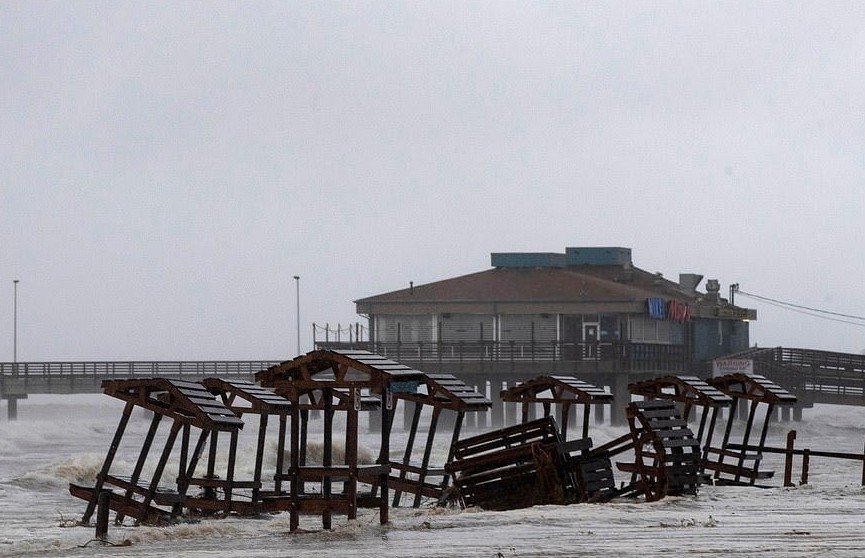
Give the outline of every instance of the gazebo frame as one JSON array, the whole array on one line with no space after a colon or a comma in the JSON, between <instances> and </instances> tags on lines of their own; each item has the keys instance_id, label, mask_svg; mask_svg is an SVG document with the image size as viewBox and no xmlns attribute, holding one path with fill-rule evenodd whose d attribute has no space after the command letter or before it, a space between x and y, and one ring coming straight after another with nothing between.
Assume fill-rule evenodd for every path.
<instances>
[{"instance_id":1,"label":"gazebo frame","mask_svg":"<svg viewBox=\"0 0 865 558\"><path fill-rule=\"evenodd\" d=\"M357 518L357 507L378 507L381 525L388 522L389 442L394 393L415 392L424 375L404 365L367 351L315 350L257 373L256 380L264 387L269 387L291 402L290 463L285 478L290 482L290 531L299 529L299 514L304 513L321 513L323 528L331 529L333 513L345 514L350 519ZM364 398L371 395L380 398L381 422L380 453L377 464L361 466L358 462L358 421ZM321 411L323 418L323 456L321 465L309 466L302 460L307 444L307 421L300 419L303 410ZM334 415L337 411L344 413L346 422L344 464L333 464ZM378 495L357 493L359 481L377 487ZM318 492L306 492L304 483L320 483ZM334 492L334 483L343 483L343 492Z\"/></svg>"},{"instance_id":2,"label":"gazebo frame","mask_svg":"<svg viewBox=\"0 0 865 558\"><path fill-rule=\"evenodd\" d=\"M232 492L235 487L233 478L238 434L244 423L199 383L173 379L155 378L154 379L110 380L102 382L103 392L126 402L121 418L94 487L90 488L70 484L70 493L89 502L81 522L88 523L96 508L99 494L108 487L120 488L123 494L111 493L108 506L116 512L115 523L120 524L127 514L140 523L167 520L180 514L183 508L192 505L196 511L228 513L231 508ZM122 477L111 473L112 465L132 413L136 407L152 412L153 416L133 471L130 477ZM141 475L163 417L173 421L151 478L146 484L141 481ZM181 439L176 490L160 487L160 481L179 434ZM230 434L229 456L226 479L216 477L215 466L218 436L221 431ZM205 477L195 477L195 471L208 440L210 444ZM197 486L203 489L205 496L194 500L186 495L190 486ZM190 437L193 426L201 431L194 448L190 451ZM224 498L219 499L216 492L221 488ZM159 506L170 507L170 511Z\"/></svg>"},{"instance_id":3,"label":"gazebo frame","mask_svg":"<svg viewBox=\"0 0 865 558\"><path fill-rule=\"evenodd\" d=\"M390 461L391 474L390 482L394 490L393 506L398 508L403 491L414 494L413 507L420 507L423 497L429 497L441 502L448 485L449 477L443 466L431 467L430 462L438 427L443 410L455 413L446 464L453 459L454 444L459 440L466 412L484 412L490 408L492 404L488 398L452 375L448 374L425 374L417 392L397 393L396 398L404 401L407 412L411 411L411 423L402 461ZM422 415L425 408L431 408L431 417L420 463L412 462L413 453ZM428 481L429 476L437 477L441 480L436 484ZM396 414L392 413L390 417L392 422Z\"/></svg>"}]
</instances>

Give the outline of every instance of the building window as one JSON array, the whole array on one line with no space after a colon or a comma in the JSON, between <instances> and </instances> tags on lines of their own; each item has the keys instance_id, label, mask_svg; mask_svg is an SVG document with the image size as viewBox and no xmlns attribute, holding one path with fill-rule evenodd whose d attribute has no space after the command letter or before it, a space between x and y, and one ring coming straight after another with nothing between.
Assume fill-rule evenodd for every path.
<instances>
[{"instance_id":1,"label":"building window","mask_svg":"<svg viewBox=\"0 0 865 558\"><path fill-rule=\"evenodd\" d=\"M494 322L494 317L490 315L460 314L442 315L439 321L441 341L446 342L451 342L468 341L472 342L493 340L495 331Z\"/></svg>"},{"instance_id":2,"label":"building window","mask_svg":"<svg viewBox=\"0 0 865 558\"><path fill-rule=\"evenodd\" d=\"M629 338L630 342L644 343L667 344L682 344L684 341L684 324L655 319L640 315L641 316L630 316L628 321L629 325Z\"/></svg>"},{"instance_id":3,"label":"building window","mask_svg":"<svg viewBox=\"0 0 865 558\"><path fill-rule=\"evenodd\" d=\"M434 319L428 315L381 315L375 317L375 326L376 338L377 342L390 343L401 342L406 343L429 342L434 341Z\"/></svg>"},{"instance_id":4,"label":"building window","mask_svg":"<svg viewBox=\"0 0 865 558\"><path fill-rule=\"evenodd\" d=\"M558 340L558 316L553 314L528 314L524 315L499 315L499 334L498 338L501 342L518 341L552 342Z\"/></svg>"}]
</instances>

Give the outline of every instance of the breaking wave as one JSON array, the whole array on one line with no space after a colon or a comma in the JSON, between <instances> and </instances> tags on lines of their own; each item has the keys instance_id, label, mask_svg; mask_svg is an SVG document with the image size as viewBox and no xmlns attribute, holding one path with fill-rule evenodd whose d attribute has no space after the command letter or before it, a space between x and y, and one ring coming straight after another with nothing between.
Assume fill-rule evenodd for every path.
<instances>
[{"instance_id":1,"label":"breaking wave","mask_svg":"<svg viewBox=\"0 0 865 558\"><path fill-rule=\"evenodd\" d=\"M27 473L13 480L13 483L20 487L35 490L44 490L60 488L64 488L71 482L79 484L93 484L102 465L103 457L96 454L80 454Z\"/></svg>"}]
</instances>

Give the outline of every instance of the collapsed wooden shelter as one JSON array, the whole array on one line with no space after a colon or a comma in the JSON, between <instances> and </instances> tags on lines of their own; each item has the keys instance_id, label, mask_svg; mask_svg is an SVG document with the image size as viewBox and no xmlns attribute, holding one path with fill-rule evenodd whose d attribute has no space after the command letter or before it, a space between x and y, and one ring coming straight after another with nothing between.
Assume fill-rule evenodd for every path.
<instances>
[{"instance_id":1,"label":"collapsed wooden shelter","mask_svg":"<svg viewBox=\"0 0 865 558\"><path fill-rule=\"evenodd\" d=\"M658 378L644 381L629 385L629 392L633 395L641 396L647 399L674 401L680 404L682 408L681 413L683 420L690 422L691 418L691 412L701 408L696 438L703 450L700 468L707 457L719 415L723 409L731 407L734 401L732 397L724 393L715 387L694 376L674 375L669 375Z\"/></svg>"},{"instance_id":2,"label":"collapsed wooden shelter","mask_svg":"<svg viewBox=\"0 0 865 558\"><path fill-rule=\"evenodd\" d=\"M733 403L730 410L720 446L713 446L709 448L703 463L703 468L714 472L715 483L754 485L757 480L772 478L774 471L760 470L762 451L765 446L769 423L776 406L796 404L797 399L793 394L762 376L752 374L737 373L707 379L709 384L733 398ZM740 443L736 444L730 442L737 409L740 403L745 404L750 401L747 419ZM755 449L749 449L749 443L758 409L762 403L765 407L759 441Z\"/></svg>"},{"instance_id":3,"label":"collapsed wooden shelter","mask_svg":"<svg viewBox=\"0 0 865 558\"><path fill-rule=\"evenodd\" d=\"M454 444L453 460L444 467L453 478L453 489L449 498L464 507L478 507L489 510L508 510L546 504L567 504L569 480L561 451L562 444L557 425L552 417L546 417L460 440Z\"/></svg>"},{"instance_id":4,"label":"collapsed wooden shelter","mask_svg":"<svg viewBox=\"0 0 865 558\"><path fill-rule=\"evenodd\" d=\"M568 427L571 422L571 410L574 405L583 405L582 438L589 438L590 406L613 403L613 395L600 388L571 376L553 375L551 376L540 376L502 391L500 397L503 402L511 402L521 404L523 422L528 422L531 415L530 406L534 404L542 404L545 417L551 416L554 404L558 409L560 414L561 436L565 441L568 437Z\"/></svg>"},{"instance_id":5,"label":"collapsed wooden shelter","mask_svg":"<svg viewBox=\"0 0 865 558\"><path fill-rule=\"evenodd\" d=\"M451 374L425 374L415 392L408 391L394 394L406 406L405 413L411 412L411 421L408 427L408 434L402 460L389 460L390 470L389 484L394 488L393 507L399 506L402 492L414 494L413 507L419 507L424 496L441 502L450 478L443 466L453 458L454 445L459 440L465 416L469 412L484 412L492 406L491 400ZM438 426L443 423L451 427L451 434L445 462L438 464L431 463ZM426 429L426 438L419 462L414 460L416 439L421 427L421 421L425 408L430 410L429 422ZM440 421L443 412L453 415L450 422ZM390 413L390 421L394 419L397 413Z\"/></svg>"},{"instance_id":6,"label":"collapsed wooden shelter","mask_svg":"<svg viewBox=\"0 0 865 558\"><path fill-rule=\"evenodd\" d=\"M199 383L157 378L155 379L111 380L102 382L103 392L126 402L121 418L107 454L93 487L70 484L70 493L89 502L81 521L87 524L95 510L100 492L110 490L109 507L116 512L115 522L120 524L127 515L139 522L156 522L177 516L190 499L188 492L192 486L202 490L203 496L194 496L196 510L210 512L230 512L233 492L236 487L233 479L238 433L244 423ZM152 412L152 418L131 476L121 476L112 469L113 462L134 409L141 409ZM141 478L163 418L172 421L157 461L148 481ZM176 485L166 487L160 483L179 434L181 438ZM229 458L224 477L220 478L216 470L216 449L219 433L229 434ZM196 475L203 451L209 441L210 450L205 458L205 472L203 476ZM199 432L194 448L190 447L192 428Z\"/></svg>"},{"instance_id":7,"label":"collapsed wooden shelter","mask_svg":"<svg viewBox=\"0 0 865 558\"><path fill-rule=\"evenodd\" d=\"M670 495L695 494L699 484L700 447L698 441L672 401L662 400L648 400L629 403L626 414L630 429L635 457L634 463L617 463L619 469L633 474L633 487L645 496L646 501L655 501Z\"/></svg>"},{"instance_id":8,"label":"collapsed wooden shelter","mask_svg":"<svg viewBox=\"0 0 865 558\"><path fill-rule=\"evenodd\" d=\"M291 402L270 390L257 385L251 382L226 380L218 378L209 378L202 381L202 385L209 391L220 398L221 402L239 418L252 415L258 416L259 426L256 440L253 479L239 484L235 482L236 487L249 489L248 501L232 503L231 510L247 514L288 510L289 499L285 498L281 486L281 471L283 450L287 420L291 410ZM270 476L273 485L267 489L264 485L263 474L263 463L270 416L274 416L278 418L277 456L275 469ZM190 507L195 503L189 502Z\"/></svg>"},{"instance_id":9,"label":"collapsed wooden shelter","mask_svg":"<svg viewBox=\"0 0 865 558\"><path fill-rule=\"evenodd\" d=\"M617 495L609 448L604 447L593 449L593 441L588 432L592 406L612 404L614 396L603 389L572 376L560 375L545 375L534 378L502 391L499 396L502 401L520 404L524 423L529 422L534 405L542 405L544 418L551 417L554 412L560 417L560 441L567 468L571 477L575 501L605 501ZM569 441L569 427L578 417L572 413L575 406L582 408L582 420L581 437Z\"/></svg>"},{"instance_id":10,"label":"collapsed wooden shelter","mask_svg":"<svg viewBox=\"0 0 865 558\"><path fill-rule=\"evenodd\" d=\"M128 516L140 523L169 521L185 513L200 515L250 514L289 511L291 531L298 530L300 514L321 514L323 528L330 529L334 513L356 519L359 508L378 509L380 523L387 523L389 505L399 506L402 493L414 494L413 506L418 507L424 498L494 510L536 505L607 501L619 495L642 494L648 502L670 495L693 494L711 470L717 483L751 484L772 474L758 469L774 407L795 404L795 396L759 375L734 374L704 380L691 376L666 376L629 385L629 392L645 399L629 403L626 412L630 433L594 448L589 432L590 406L611 403L613 395L571 376L540 376L500 392L502 401L522 405L522 423L461 440L465 413L486 411L491 405L489 398L450 374L426 374L367 351L316 350L258 372L255 383L209 378L200 383L162 378L104 381L103 392L126 403L107 455L92 487L70 484L70 492L88 503L81 523L88 523L97 507L114 509L118 525ZM113 463L134 410L152 414L131 475L120 475ZM252 478L237 478L238 439L245 420L258 417ZM359 455L360 413L367 414L370 432L379 434L378 456L363 464ZM399 458L391 458L391 437L397 404L404 405L407 440ZM751 401L741 443L730 443L738 401ZM433 463L435 439L440 426L450 427L445 464ZM611 457L633 451L634 461L616 463L632 480L616 488ZM277 417L276 460L264 465L271 417ZM767 405L758 445L748 444L760 404ZM576 422L573 406L582 405L582 437L568 441L568 425ZM723 408L730 410L720 446L713 443L717 420ZM161 482L173 459L178 463L174 484ZM312 457L312 434L322 435L320 460ZM690 413L702 407L696 436L688 424ZM334 453L335 433L344 433L342 458ZM218 452L220 435L228 435L227 458ZM158 440L164 444L153 465L151 453ZM159 434L162 421L171 421L167 433ZM543 418L532 419L538 405L543 407ZM788 470L794 449L788 439ZM442 421L443 413L453 413L453 421ZM420 420L428 409L429 421ZM423 432L427 440L416 443Z\"/></svg>"},{"instance_id":11,"label":"collapsed wooden shelter","mask_svg":"<svg viewBox=\"0 0 865 558\"><path fill-rule=\"evenodd\" d=\"M289 484L290 510L290 530L298 530L300 513L321 514L324 529L331 528L333 513L344 514L350 519L356 518L358 507L378 508L381 524L388 522L390 430L395 393L414 393L423 379L423 373L384 357L365 351L315 350L257 373L256 380L264 387L269 387L291 402L290 441L290 462L284 477ZM364 400L376 396L380 400L381 428L379 457L374 465L358 463L358 423ZM301 420L301 411L319 411L323 417L322 464L310 464L301 459L309 445L307 422ZM342 463L335 463L333 455L334 419L338 411L345 419L344 458ZM370 486L370 491L359 493L359 482Z\"/></svg>"}]
</instances>

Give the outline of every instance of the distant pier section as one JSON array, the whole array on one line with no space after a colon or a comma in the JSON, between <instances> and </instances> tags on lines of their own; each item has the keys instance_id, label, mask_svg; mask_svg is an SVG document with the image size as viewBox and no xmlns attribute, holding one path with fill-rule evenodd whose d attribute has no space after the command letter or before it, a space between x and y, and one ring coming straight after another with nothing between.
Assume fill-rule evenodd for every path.
<instances>
[{"instance_id":1,"label":"distant pier section","mask_svg":"<svg viewBox=\"0 0 865 558\"><path fill-rule=\"evenodd\" d=\"M792 348L755 348L706 362L690 362L677 352L657 351L658 347L630 343L624 347L600 343L582 346L569 351L567 346L537 347L533 343L524 351L510 343L502 345L488 342L445 345L345 343L319 343L319 348L368 350L427 373L448 373L488 394L497 405L500 390L530 377L546 374L569 374L584 378L596 385L606 387L617 399L615 417L630 400L629 384L668 374L684 374L705 378L731 372L761 375L790 391L798 398L797 412L816 403L842 405L865 406L865 355ZM31 394L101 393L102 380L146 378L170 378L197 381L212 377L228 380L253 380L256 373L290 359L236 361L160 361L36 362L0 363L0 399L8 404L7 413L10 420L17 419L17 402ZM582 359L574 360L573 354L581 355Z\"/></svg>"},{"instance_id":2,"label":"distant pier section","mask_svg":"<svg viewBox=\"0 0 865 558\"><path fill-rule=\"evenodd\" d=\"M247 361L130 361L76 362L36 362L0 363L0 398L8 404L7 414L10 421L17 419L17 402L31 394L69 394L102 393L102 380L164 377L169 378L183 378L195 381L210 377L217 377L229 380L239 379L253 381L255 373L283 361L279 360L251 360Z\"/></svg>"}]
</instances>

